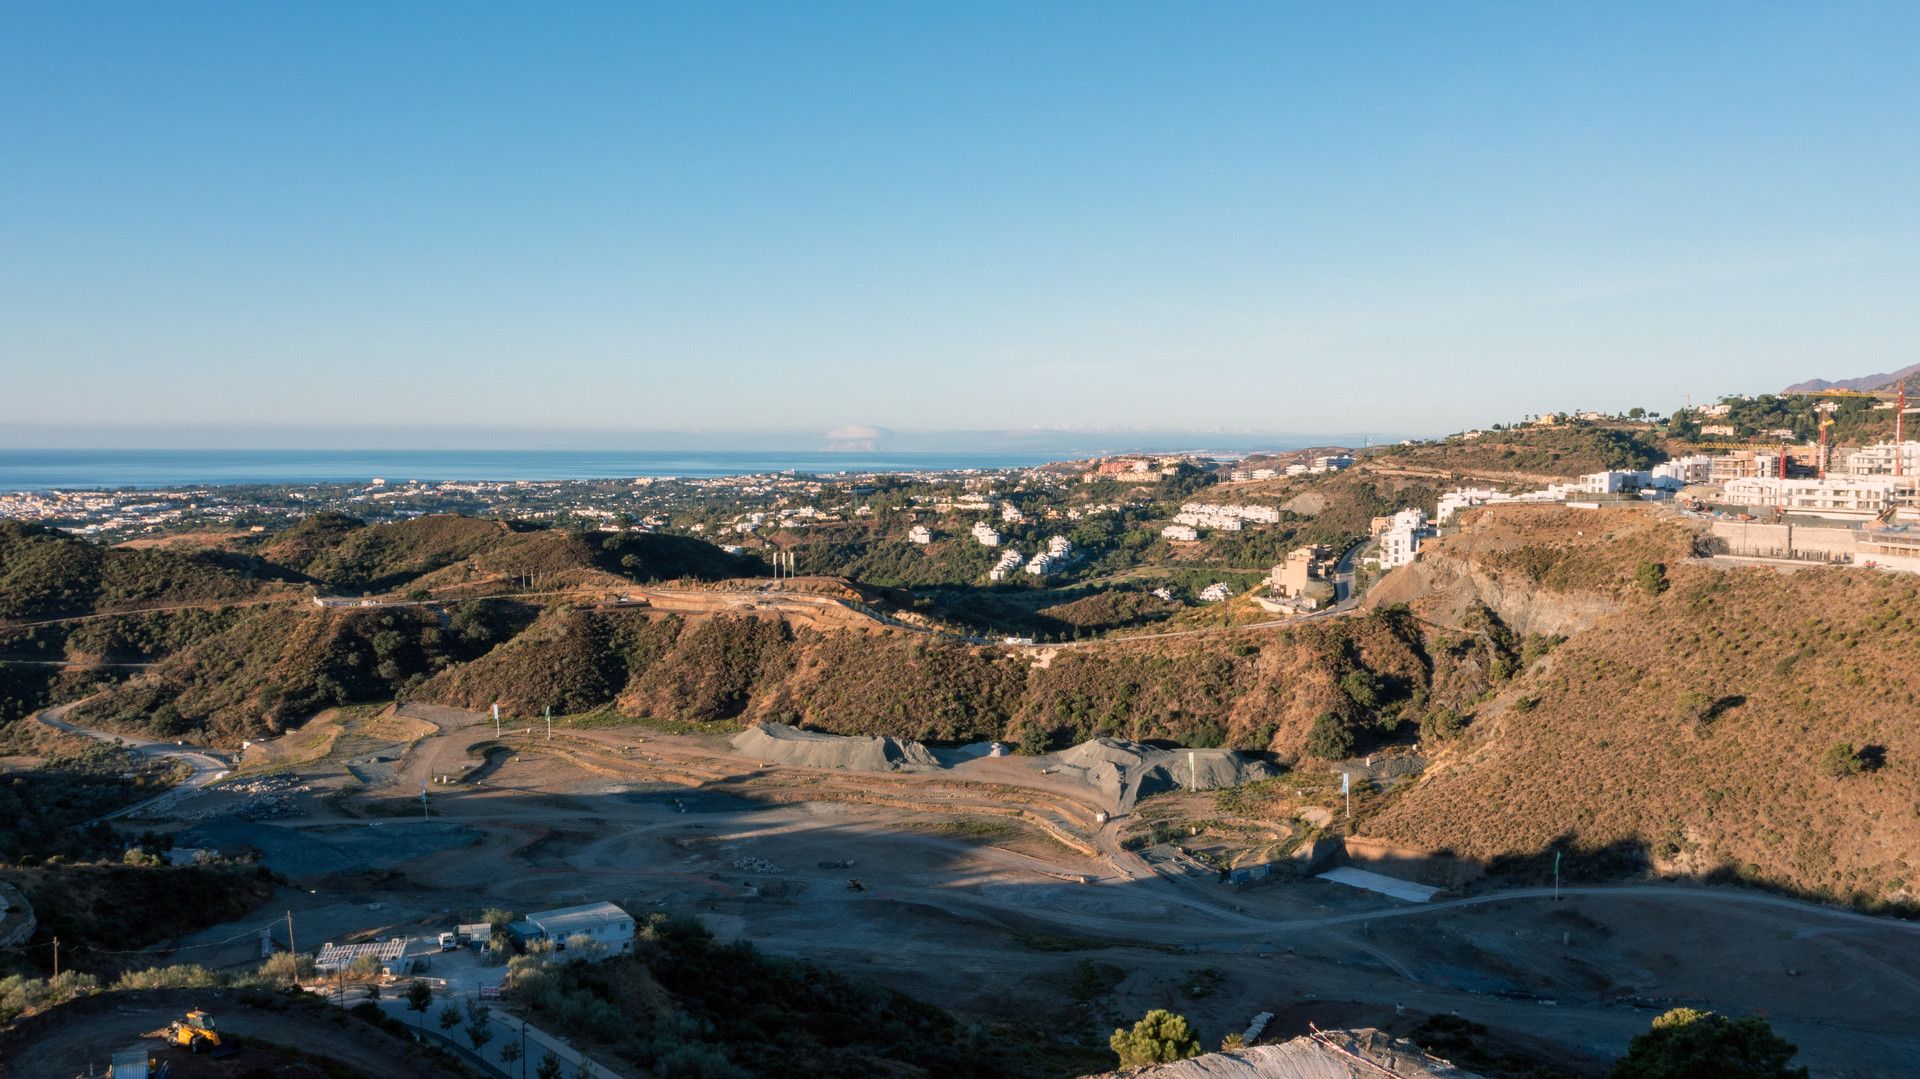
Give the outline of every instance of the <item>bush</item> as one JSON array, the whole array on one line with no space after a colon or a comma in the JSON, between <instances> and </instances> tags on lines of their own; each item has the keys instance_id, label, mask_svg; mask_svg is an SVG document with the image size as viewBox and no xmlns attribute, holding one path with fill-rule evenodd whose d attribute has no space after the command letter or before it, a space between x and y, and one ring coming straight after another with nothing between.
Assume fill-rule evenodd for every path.
<instances>
[{"instance_id":1,"label":"bush","mask_svg":"<svg viewBox=\"0 0 1920 1079\"><path fill-rule=\"evenodd\" d=\"M177 965L124 973L111 986L115 991L178 988L216 988L225 986L228 982L224 975L197 965Z\"/></svg>"},{"instance_id":2,"label":"bush","mask_svg":"<svg viewBox=\"0 0 1920 1079\"><path fill-rule=\"evenodd\" d=\"M1808 1069L1787 1067L1797 1048L1774 1034L1766 1020L1755 1016L1732 1021L1721 1014L1678 1007L1654 1019L1649 1032L1635 1037L1627 1053L1612 1068L1609 1079L1805 1079Z\"/></svg>"},{"instance_id":3,"label":"bush","mask_svg":"<svg viewBox=\"0 0 1920 1079\"><path fill-rule=\"evenodd\" d=\"M99 991L98 980L91 976L68 971L52 979L31 979L16 975L0 980L0 1023L6 1023L23 1014L42 1010L81 996L91 995Z\"/></svg>"},{"instance_id":4,"label":"bush","mask_svg":"<svg viewBox=\"0 0 1920 1079\"><path fill-rule=\"evenodd\" d=\"M1423 743L1438 743L1448 741L1458 736L1464 728L1464 721L1460 715L1450 708L1439 707L1429 711L1422 719L1420 725L1420 737Z\"/></svg>"},{"instance_id":5,"label":"bush","mask_svg":"<svg viewBox=\"0 0 1920 1079\"><path fill-rule=\"evenodd\" d=\"M1149 1012L1130 1029L1115 1029L1108 1042L1123 1068L1178 1061L1198 1056L1203 1051L1199 1040L1184 1017L1163 1009L1156 1009Z\"/></svg>"},{"instance_id":6,"label":"bush","mask_svg":"<svg viewBox=\"0 0 1920 1079\"><path fill-rule=\"evenodd\" d=\"M1696 690L1688 690L1681 693L1676 700L1676 718L1682 722L1693 723L1703 723L1711 717L1714 706L1714 698L1709 694Z\"/></svg>"},{"instance_id":7,"label":"bush","mask_svg":"<svg viewBox=\"0 0 1920 1079\"><path fill-rule=\"evenodd\" d=\"M1843 778L1858 774L1866 770L1865 763L1854 745L1846 742L1835 742L1829 746L1822 758L1823 771L1835 778Z\"/></svg>"},{"instance_id":8,"label":"bush","mask_svg":"<svg viewBox=\"0 0 1920 1079\"><path fill-rule=\"evenodd\" d=\"M1325 760L1341 760L1351 756L1355 748L1355 739L1348 727L1336 716L1330 713L1323 713L1315 719L1304 746L1307 754Z\"/></svg>"},{"instance_id":9,"label":"bush","mask_svg":"<svg viewBox=\"0 0 1920 1079\"><path fill-rule=\"evenodd\" d=\"M1642 561L1637 564L1633 577L1634 585L1644 593L1651 596L1656 596L1666 591L1670 586L1668 581L1664 564L1650 561Z\"/></svg>"},{"instance_id":10,"label":"bush","mask_svg":"<svg viewBox=\"0 0 1920 1079\"><path fill-rule=\"evenodd\" d=\"M311 957L289 953L276 953L263 962L258 971L262 979L274 984L289 985L314 976L315 966Z\"/></svg>"}]
</instances>

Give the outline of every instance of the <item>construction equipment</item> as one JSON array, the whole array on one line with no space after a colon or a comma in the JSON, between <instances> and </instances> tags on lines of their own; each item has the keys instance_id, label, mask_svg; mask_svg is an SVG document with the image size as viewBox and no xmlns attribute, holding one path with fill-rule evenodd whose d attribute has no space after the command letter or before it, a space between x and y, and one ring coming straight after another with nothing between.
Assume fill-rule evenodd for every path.
<instances>
[{"instance_id":1,"label":"construction equipment","mask_svg":"<svg viewBox=\"0 0 1920 1079\"><path fill-rule=\"evenodd\" d=\"M169 1044L184 1047L195 1053L205 1053L214 1058L232 1056L239 1048L219 1032L212 1017L203 1010L196 1009L186 1013L182 1019L171 1022L164 1033Z\"/></svg>"}]
</instances>

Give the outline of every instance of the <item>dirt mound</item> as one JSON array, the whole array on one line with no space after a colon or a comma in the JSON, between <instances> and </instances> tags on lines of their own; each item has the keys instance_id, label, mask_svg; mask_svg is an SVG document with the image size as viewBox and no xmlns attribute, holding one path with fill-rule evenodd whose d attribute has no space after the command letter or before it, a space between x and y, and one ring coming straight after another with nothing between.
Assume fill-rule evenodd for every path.
<instances>
[{"instance_id":1,"label":"dirt mound","mask_svg":"<svg viewBox=\"0 0 1920 1079\"><path fill-rule=\"evenodd\" d=\"M910 767L939 767L937 759L920 743L892 737L872 736L845 736L806 731L779 722L762 722L736 735L730 740L737 751L758 759L817 768L838 768L867 771L890 771Z\"/></svg>"},{"instance_id":2,"label":"dirt mound","mask_svg":"<svg viewBox=\"0 0 1920 1079\"><path fill-rule=\"evenodd\" d=\"M1223 749L1160 749L1140 743L1108 738L1096 738L1059 753L1051 766L1060 773L1078 778L1112 801L1121 812L1129 811L1141 797L1189 786L1206 790L1227 788L1277 775L1279 771L1262 759Z\"/></svg>"},{"instance_id":3,"label":"dirt mound","mask_svg":"<svg viewBox=\"0 0 1920 1079\"><path fill-rule=\"evenodd\" d=\"M1385 1035L1374 1028L1350 1031L1326 1031L1319 1034L1297 1037L1284 1043L1209 1054L1178 1062L1150 1066L1126 1074L1137 1079L1347 1079L1373 1079L1381 1075L1426 1079L1480 1079L1474 1074L1425 1053L1414 1042Z\"/></svg>"}]
</instances>

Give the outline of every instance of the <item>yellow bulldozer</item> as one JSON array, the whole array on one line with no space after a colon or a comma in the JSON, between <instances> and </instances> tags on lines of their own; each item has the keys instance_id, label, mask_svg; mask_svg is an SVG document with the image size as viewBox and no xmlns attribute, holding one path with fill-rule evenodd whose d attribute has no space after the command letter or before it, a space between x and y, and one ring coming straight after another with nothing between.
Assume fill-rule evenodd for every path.
<instances>
[{"instance_id":1,"label":"yellow bulldozer","mask_svg":"<svg viewBox=\"0 0 1920 1079\"><path fill-rule=\"evenodd\" d=\"M164 1033L165 1038L169 1044L186 1048L195 1053L206 1053L213 1057L229 1056L238 1051L238 1046L221 1034L211 1016L203 1010L196 1009L186 1013L182 1019L171 1022Z\"/></svg>"}]
</instances>

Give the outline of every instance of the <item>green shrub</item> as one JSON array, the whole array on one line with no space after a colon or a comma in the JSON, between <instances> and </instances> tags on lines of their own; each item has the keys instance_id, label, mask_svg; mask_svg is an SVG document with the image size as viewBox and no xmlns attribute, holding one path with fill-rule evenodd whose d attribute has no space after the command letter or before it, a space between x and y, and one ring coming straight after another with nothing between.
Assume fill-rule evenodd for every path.
<instances>
[{"instance_id":1,"label":"green shrub","mask_svg":"<svg viewBox=\"0 0 1920 1079\"><path fill-rule=\"evenodd\" d=\"M1341 760L1351 756L1355 748L1355 738L1345 723L1331 713L1323 713L1315 719L1304 746L1307 754L1325 760Z\"/></svg>"},{"instance_id":2,"label":"green shrub","mask_svg":"<svg viewBox=\"0 0 1920 1079\"><path fill-rule=\"evenodd\" d=\"M1163 1009L1156 1009L1149 1012L1130 1029L1115 1029L1108 1042L1123 1068L1178 1061L1198 1056L1202 1053L1201 1043L1185 1017Z\"/></svg>"}]
</instances>

